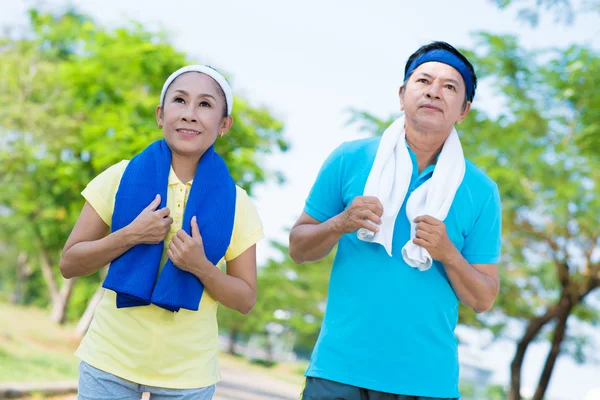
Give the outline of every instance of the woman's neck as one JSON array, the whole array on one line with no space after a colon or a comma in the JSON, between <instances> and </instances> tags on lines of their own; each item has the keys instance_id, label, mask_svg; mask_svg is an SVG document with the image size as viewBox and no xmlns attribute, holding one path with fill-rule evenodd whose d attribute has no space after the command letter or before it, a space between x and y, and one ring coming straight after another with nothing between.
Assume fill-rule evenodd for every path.
<instances>
[{"instance_id":1,"label":"woman's neck","mask_svg":"<svg viewBox=\"0 0 600 400\"><path fill-rule=\"evenodd\" d=\"M192 181L195 175L197 169L198 163L199 158L195 157L185 156L173 152L171 161L173 170L180 181L185 184L190 181Z\"/></svg>"}]
</instances>

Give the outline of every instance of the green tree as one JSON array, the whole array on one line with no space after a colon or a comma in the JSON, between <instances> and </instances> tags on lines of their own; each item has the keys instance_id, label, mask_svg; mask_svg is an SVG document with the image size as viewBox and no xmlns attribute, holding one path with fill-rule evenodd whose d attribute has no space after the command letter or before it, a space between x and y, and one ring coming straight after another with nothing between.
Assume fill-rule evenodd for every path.
<instances>
[{"instance_id":1,"label":"green tree","mask_svg":"<svg viewBox=\"0 0 600 400\"><path fill-rule=\"evenodd\" d=\"M567 320L598 324L600 316L588 295L600 285L600 260L596 254L600 232L597 226L600 204L596 194L600 181L597 152L588 147L590 137L600 133L599 114L600 96L589 89L600 72L600 53L586 47L572 46L566 49L531 52L521 49L513 36L499 37L483 34L477 47L482 52L469 55L476 61L480 75L492 78L499 96L506 100L504 109L495 119L478 112L464 123L465 144L470 147L467 154L474 154L476 163L485 165L488 172L501 186L504 210L503 224L505 228L503 269L506 273L499 305L505 315L523 322L526 329L517 342L517 349L511 365L511 385L509 399L520 398L520 378L525 352L534 339L549 335L550 347L533 399L543 399L559 354L570 354L579 362L585 362L580 346L587 341L574 329L567 333Z\"/></svg>"},{"instance_id":2,"label":"green tree","mask_svg":"<svg viewBox=\"0 0 600 400\"><path fill-rule=\"evenodd\" d=\"M485 394L485 398L488 400L504 400L506 399L508 394L507 393L503 386L499 385L492 385L487 388Z\"/></svg>"},{"instance_id":3,"label":"green tree","mask_svg":"<svg viewBox=\"0 0 600 400\"><path fill-rule=\"evenodd\" d=\"M538 26L541 12L550 12L554 14L554 22L565 24L573 24L577 14L588 12L600 13L600 0L577 0L573 1L567 0L534 0L526 1L524 6L523 1L507 0L491 0L501 9L505 9L514 7L518 4L520 7L517 12L518 18L528 23L532 26Z\"/></svg>"},{"instance_id":4,"label":"green tree","mask_svg":"<svg viewBox=\"0 0 600 400\"><path fill-rule=\"evenodd\" d=\"M322 321L327 294L329 275L335 252L317 262L298 265L290 258L286 247L280 244L272 244L280 253L280 259L272 259L259 269L258 282L259 294L255 308L247 315L242 315L224 307L219 309L219 324L229 332L230 340L230 352L235 353L235 342L240 339L246 340L253 335L262 335L266 337L265 343L269 354L269 326L278 325L282 327L284 332L291 334L295 339L294 350L304 353L309 353L318 335Z\"/></svg>"},{"instance_id":5,"label":"green tree","mask_svg":"<svg viewBox=\"0 0 600 400\"><path fill-rule=\"evenodd\" d=\"M573 323L567 331L567 321L578 321L580 325L596 325L600 320L597 301L589 296L600 284L599 228L600 200L597 195L600 179L597 148L589 148L589 138L600 134L600 95L593 89L600 73L600 56L596 50L574 45L566 49L533 52L522 49L514 37L479 34L476 52L463 50L475 65L479 77L491 82L500 106L496 116L475 107L469 116L458 128L465 154L499 184L503 206L503 253L500 266L501 290L494 309L486 314L476 314L462 306L460 323L480 328L490 328L496 337L511 337L507 327L509 321L514 321L524 329L516 340L517 346L511 366L511 383L509 400L520 399L522 365L528 346L536 340L548 340L550 346L533 399L541 400L546 391L559 354L570 354L578 363L590 360L591 352L582 350L589 342ZM386 123L371 115L365 119L355 112L356 120L366 122L361 126L380 134Z\"/></svg>"},{"instance_id":6,"label":"green tree","mask_svg":"<svg viewBox=\"0 0 600 400\"><path fill-rule=\"evenodd\" d=\"M52 303L54 321L62 322L76 279L62 280L57 267L60 252L83 204L80 192L91 179L115 162L130 158L150 143L162 136L156 125L155 110L162 85L169 73L190 62L187 56L173 47L164 32L152 32L135 22L111 30L96 23L89 17L73 10L57 13L43 13L34 9L29 11L29 26L25 34L13 34L0 38L0 62L2 69L0 80L0 149L1 176L4 188L0 196L0 206L7 211L0 214L3 226L8 221L19 226L18 235L5 238L12 247L25 249L34 269L41 271L49 291L44 300ZM282 123L273 117L267 109L255 107L237 95L233 115L235 124L228 135L218 141L215 147L224 157L237 183L251 193L255 185L268 180L281 179L280 173L263 169L263 157L271 152L287 150ZM86 301L96 289L81 288L82 297L77 314L82 314ZM101 279L100 274L79 279L95 287Z\"/></svg>"}]
</instances>

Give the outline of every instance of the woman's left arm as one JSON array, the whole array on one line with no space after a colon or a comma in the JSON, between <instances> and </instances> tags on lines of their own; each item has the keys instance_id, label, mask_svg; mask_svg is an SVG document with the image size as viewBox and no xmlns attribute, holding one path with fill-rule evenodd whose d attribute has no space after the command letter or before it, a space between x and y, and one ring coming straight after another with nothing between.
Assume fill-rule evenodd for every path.
<instances>
[{"instance_id":1,"label":"woman's left arm","mask_svg":"<svg viewBox=\"0 0 600 400\"><path fill-rule=\"evenodd\" d=\"M226 262L227 273L223 272L209 261L206 257L202 240L195 217L191 220L192 236L181 230L173 238L167 251L168 256L177 267L191 273L198 278L217 301L229 308L234 309L243 314L249 313L256 303L257 287L256 245L253 245L235 258Z\"/></svg>"},{"instance_id":2,"label":"woman's left arm","mask_svg":"<svg viewBox=\"0 0 600 400\"><path fill-rule=\"evenodd\" d=\"M234 309L243 314L249 313L256 303L257 293L256 245L253 245L236 258L226 262L226 274L207 260L208 265L203 268L199 268L195 274L217 301L229 308Z\"/></svg>"}]
</instances>

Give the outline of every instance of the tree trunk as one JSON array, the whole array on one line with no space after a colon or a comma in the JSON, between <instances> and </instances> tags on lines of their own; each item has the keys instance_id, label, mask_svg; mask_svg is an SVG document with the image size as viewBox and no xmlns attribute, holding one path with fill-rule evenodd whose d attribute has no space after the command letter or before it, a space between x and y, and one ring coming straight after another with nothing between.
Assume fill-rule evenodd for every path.
<instances>
[{"instance_id":1,"label":"tree trunk","mask_svg":"<svg viewBox=\"0 0 600 400\"><path fill-rule=\"evenodd\" d=\"M41 266L44 279L48 288L53 304L55 300L59 295L59 292L57 284L53 274L52 267L52 262L49 255L47 250L40 244L41 262Z\"/></svg>"},{"instance_id":2,"label":"tree trunk","mask_svg":"<svg viewBox=\"0 0 600 400\"><path fill-rule=\"evenodd\" d=\"M274 353L273 348L272 337L273 335L267 332L266 337L265 347L266 355L265 365L268 366L272 366L274 363Z\"/></svg>"},{"instance_id":3,"label":"tree trunk","mask_svg":"<svg viewBox=\"0 0 600 400\"><path fill-rule=\"evenodd\" d=\"M78 339L82 339L89 327L93 318L95 309L101 300L104 292L104 288L103 288L101 283L93 296L88 303L88 304L84 313L80 319L76 328L75 334Z\"/></svg>"},{"instance_id":4,"label":"tree trunk","mask_svg":"<svg viewBox=\"0 0 600 400\"><path fill-rule=\"evenodd\" d=\"M52 312L51 310L50 320L61 325L65 322L66 312L73 288L77 278L67 279L63 279L63 284L59 291L52 269L53 263L47 250L42 244L40 239L41 264L43 275L50 293L50 295L52 302Z\"/></svg>"},{"instance_id":5,"label":"tree trunk","mask_svg":"<svg viewBox=\"0 0 600 400\"><path fill-rule=\"evenodd\" d=\"M14 290L10 298L11 304L21 304L23 301L23 289L26 279L30 276L32 271L30 266L28 263L28 255L25 251L20 252L17 260L16 273L16 281Z\"/></svg>"},{"instance_id":6,"label":"tree trunk","mask_svg":"<svg viewBox=\"0 0 600 400\"><path fill-rule=\"evenodd\" d=\"M569 304L565 310L560 316L554 329L554 331L550 349L537 387L532 400L543 400L546 391L559 354L561 345L566 333L567 323L568 318L573 307Z\"/></svg>"},{"instance_id":7,"label":"tree trunk","mask_svg":"<svg viewBox=\"0 0 600 400\"><path fill-rule=\"evenodd\" d=\"M58 324L64 324L66 317L66 312L73 288L77 278L70 279L65 279L62 286L60 291L57 296L53 298L52 305L52 310L50 316L50 320Z\"/></svg>"},{"instance_id":8,"label":"tree trunk","mask_svg":"<svg viewBox=\"0 0 600 400\"><path fill-rule=\"evenodd\" d=\"M236 328L238 327L234 327L230 329L229 334L228 353L232 355L237 355L236 349L236 345L237 339L239 335L239 329Z\"/></svg>"},{"instance_id":9,"label":"tree trunk","mask_svg":"<svg viewBox=\"0 0 600 400\"><path fill-rule=\"evenodd\" d=\"M528 325L522 338L518 343L514 358L511 363L511 380L508 400L521 400L520 390L521 388L521 376L522 366L527 348L546 323L557 316L557 309L558 305L555 304L549 308L544 315L530 319Z\"/></svg>"},{"instance_id":10,"label":"tree trunk","mask_svg":"<svg viewBox=\"0 0 600 400\"><path fill-rule=\"evenodd\" d=\"M102 286L103 282L106 277L108 268L103 268L100 272L101 282L93 297L89 300L83 315L81 317L76 328L75 334L78 339L82 339L89 327L93 318L95 309L101 300L104 293L104 289Z\"/></svg>"},{"instance_id":11,"label":"tree trunk","mask_svg":"<svg viewBox=\"0 0 600 400\"><path fill-rule=\"evenodd\" d=\"M566 334L568 319L575 306L581 303L589 293L591 293L600 284L600 280L593 276L582 285L572 286L565 287L560 299L556 325L554 330L550 348L535 392L532 400L543 400L546 391L549 385L553 371L560 353L561 346Z\"/></svg>"}]
</instances>

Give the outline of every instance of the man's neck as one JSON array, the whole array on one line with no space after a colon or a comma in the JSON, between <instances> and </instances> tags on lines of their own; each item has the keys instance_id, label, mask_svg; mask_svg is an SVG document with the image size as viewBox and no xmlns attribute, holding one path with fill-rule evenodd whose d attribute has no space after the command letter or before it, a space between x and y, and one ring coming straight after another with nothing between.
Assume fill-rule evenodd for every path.
<instances>
[{"instance_id":1,"label":"man's neck","mask_svg":"<svg viewBox=\"0 0 600 400\"><path fill-rule=\"evenodd\" d=\"M419 174L427 167L436 163L436 160L446 140L450 133L445 134L438 132L424 132L416 129L412 129L407 126L406 129L406 141L410 148L415 153Z\"/></svg>"}]
</instances>

